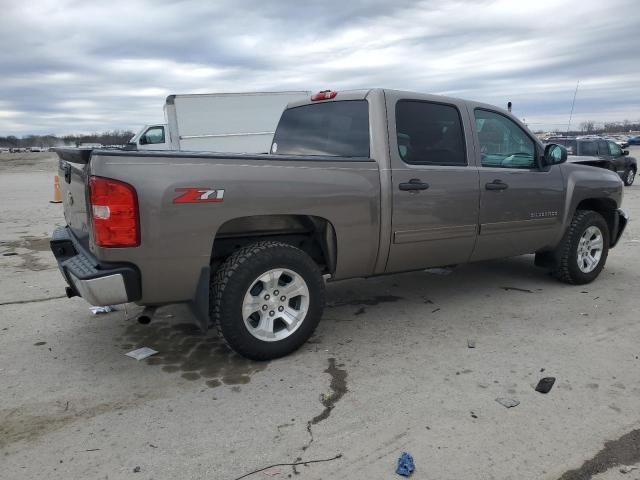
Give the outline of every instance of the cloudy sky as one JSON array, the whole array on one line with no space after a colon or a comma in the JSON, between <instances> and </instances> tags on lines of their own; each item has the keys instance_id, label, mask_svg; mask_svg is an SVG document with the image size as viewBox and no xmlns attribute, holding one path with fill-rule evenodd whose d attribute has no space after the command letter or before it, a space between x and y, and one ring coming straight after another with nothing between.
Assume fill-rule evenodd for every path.
<instances>
[{"instance_id":1,"label":"cloudy sky","mask_svg":"<svg viewBox=\"0 0 640 480\"><path fill-rule=\"evenodd\" d=\"M534 128L566 125L577 80L581 81L572 125L585 120L640 120L640 6L637 0L524 1L510 0L416 0L327 0L313 4L299 0L215 0L211 1L129 0L92 1L88 0L0 0L0 135L89 132L115 128L138 129L139 125L163 121L163 101L169 93L186 93L304 89L309 90L384 87L443 94L503 105L511 99L516 113Z\"/></svg>"}]
</instances>

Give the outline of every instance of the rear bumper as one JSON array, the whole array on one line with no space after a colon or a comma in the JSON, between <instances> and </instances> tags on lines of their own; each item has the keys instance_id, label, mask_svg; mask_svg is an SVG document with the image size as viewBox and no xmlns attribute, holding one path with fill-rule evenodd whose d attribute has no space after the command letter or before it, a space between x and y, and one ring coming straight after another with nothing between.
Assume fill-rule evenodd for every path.
<instances>
[{"instance_id":1,"label":"rear bumper","mask_svg":"<svg viewBox=\"0 0 640 480\"><path fill-rule=\"evenodd\" d=\"M141 289L140 274L136 267L130 264L113 264L101 263L79 243L68 227L59 227L54 232L50 241L50 247L58 263L60 271L74 294L83 297L89 304L97 306L118 304L136 301L141 298Z\"/></svg>"},{"instance_id":2,"label":"rear bumper","mask_svg":"<svg viewBox=\"0 0 640 480\"><path fill-rule=\"evenodd\" d=\"M610 247L613 248L617 244L623 233L629 220L629 215L625 211L621 209L617 209L616 214L614 221L614 228L611 235L611 242Z\"/></svg>"}]
</instances>

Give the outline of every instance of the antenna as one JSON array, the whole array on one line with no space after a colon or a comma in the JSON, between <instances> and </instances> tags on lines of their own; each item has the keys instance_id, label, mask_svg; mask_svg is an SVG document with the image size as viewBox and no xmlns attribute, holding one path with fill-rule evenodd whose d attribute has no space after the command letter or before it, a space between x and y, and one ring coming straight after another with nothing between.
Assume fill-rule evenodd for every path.
<instances>
[{"instance_id":1,"label":"antenna","mask_svg":"<svg viewBox=\"0 0 640 480\"><path fill-rule=\"evenodd\" d=\"M567 128L567 136L568 136L573 113L574 111L575 102L579 85L579 80L578 80L574 94L569 121Z\"/></svg>"}]
</instances>

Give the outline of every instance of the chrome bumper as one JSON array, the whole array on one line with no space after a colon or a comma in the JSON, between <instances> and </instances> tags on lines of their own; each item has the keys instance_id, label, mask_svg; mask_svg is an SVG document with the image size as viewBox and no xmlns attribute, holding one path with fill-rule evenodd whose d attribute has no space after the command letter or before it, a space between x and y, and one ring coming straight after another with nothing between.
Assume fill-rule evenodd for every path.
<instances>
[{"instance_id":1,"label":"chrome bumper","mask_svg":"<svg viewBox=\"0 0 640 480\"><path fill-rule=\"evenodd\" d=\"M67 227L59 227L54 233L50 242L51 249L56 258L60 270L70 289L69 296L79 295L93 306L113 305L135 301L141 298L140 277L139 272L134 266L127 264L107 264L101 263L89 252L82 247L75 237Z\"/></svg>"}]
</instances>

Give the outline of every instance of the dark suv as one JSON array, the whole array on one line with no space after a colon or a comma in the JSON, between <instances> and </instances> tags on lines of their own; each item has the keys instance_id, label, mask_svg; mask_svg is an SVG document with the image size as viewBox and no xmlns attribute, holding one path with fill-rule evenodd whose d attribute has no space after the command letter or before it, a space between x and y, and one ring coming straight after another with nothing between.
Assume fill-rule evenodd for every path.
<instances>
[{"instance_id":1,"label":"dark suv","mask_svg":"<svg viewBox=\"0 0 640 480\"><path fill-rule=\"evenodd\" d=\"M622 150L620 146L613 141L600 138L553 137L547 140L548 143L553 143L565 146L569 155L568 162L575 163L580 163L605 168L614 171L620 176L626 186L632 185L634 181L637 170L637 163L635 158L629 156L628 150Z\"/></svg>"}]
</instances>

